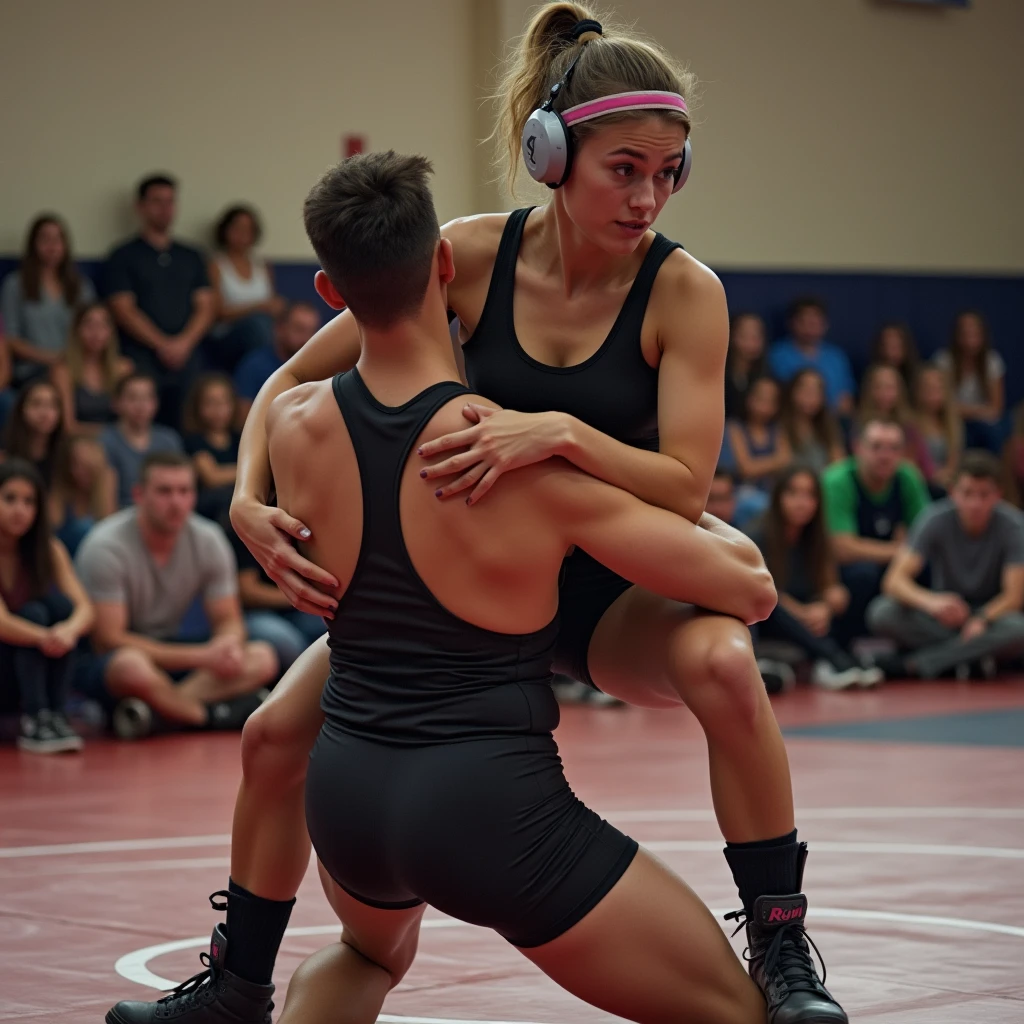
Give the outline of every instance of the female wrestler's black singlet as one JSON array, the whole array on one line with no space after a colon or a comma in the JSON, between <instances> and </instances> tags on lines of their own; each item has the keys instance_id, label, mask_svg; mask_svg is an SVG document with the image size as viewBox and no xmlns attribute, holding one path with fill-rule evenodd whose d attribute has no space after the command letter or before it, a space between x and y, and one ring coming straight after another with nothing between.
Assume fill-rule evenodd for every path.
<instances>
[{"instance_id":1,"label":"female wrestler's black singlet","mask_svg":"<svg viewBox=\"0 0 1024 1024\"><path fill-rule=\"evenodd\" d=\"M335 881L354 897L374 907L400 909L426 902L459 919L492 928L520 947L550 942L584 917L617 882L637 851L636 843L606 823L573 795L564 777L552 731L559 718L549 681L557 624L523 635L497 633L469 624L444 609L418 575L406 549L400 521L399 496L404 465L423 428L443 405L468 391L458 383L436 384L400 407L377 403L355 369L334 378L333 388L357 458L363 502L363 532L357 566L328 629L332 669L321 700L326 719L311 755L306 787L306 822L319 858Z\"/></svg>"},{"instance_id":2,"label":"female wrestler's black singlet","mask_svg":"<svg viewBox=\"0 0 1024 1024\"><path fill-rule=\"evenodd\" d=\"M658 370L650 368L643 356L640 343L641 329L654 281L665 258L680 246L658 233L652 242L612 329L596 353L580 364L556 368L530 357L520 345L514 328L513 301L515 272L524 226L532 209L520 209L509 215L500 243L484 308L472 337L463 346L468 382L474 391L506 408L524 412L557 411L567 413L621 442L651 451L658 451L657 414ZM631 584L578 549L567 559L560 589L560 627L555 656L555 668L593 686L587 663L587 653L591 637L605 611Z\"/></svg>"}]
</instances>

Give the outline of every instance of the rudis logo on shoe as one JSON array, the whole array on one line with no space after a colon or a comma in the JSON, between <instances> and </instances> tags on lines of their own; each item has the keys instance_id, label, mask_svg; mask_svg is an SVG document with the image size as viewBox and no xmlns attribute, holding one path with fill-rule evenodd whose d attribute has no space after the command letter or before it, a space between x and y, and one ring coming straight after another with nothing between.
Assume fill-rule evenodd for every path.
<instances>
[{"instance_id":1,"label":"rudis logo on shoe","mask_svg":"<svg viewBox=\"0 0 1024 1024\"><path fill-rule=\"evenodd\" d=\"M801 894L787 897L759 897L755 904L755 919L760 926L780 926L785 924L803 922L806 916L807 908L807 898Z\"/></svg>"}]
</instances>

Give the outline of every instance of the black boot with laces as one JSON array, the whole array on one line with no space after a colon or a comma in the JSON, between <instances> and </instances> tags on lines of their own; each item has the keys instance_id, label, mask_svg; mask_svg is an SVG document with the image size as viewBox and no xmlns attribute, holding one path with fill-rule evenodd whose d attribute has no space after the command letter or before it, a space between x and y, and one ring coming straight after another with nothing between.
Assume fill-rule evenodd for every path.
<instances>
[{"instance_id":1,"label":"black boot with laces","mask_svg":"<svg viewBox=\"0 0 1024 1024\"><path fill-rule=\"evenodd\" d=\"M767 1004L769 1024L849 1024L846 1013L824 986L825 967L822 961L823 976L819 979L810 951L811 946L818 951L806 933L804 924L808 906L806 896L799 893L786 896L761 896L754 902L752 917L744 911L731 912L725 919L740 921L739 927L746 926L748 946L745 956L749 964L749 974L764 994Z\"/></svg>"},{"instance_id":2,"label":"black boot with laces","mask_svg":"<svg viewBox=\"0 0 1024 1024\"><path fill-rule=\"evenodd\" d=\"M166 996L154 1002L121 1001L106 1014L106 1024L161 1024L172 1021L178 1024L271 1024L273 985L254 984L224 970L228 934L223 923L214 927L209 954L201 953L200 960L207 969L180 985Z\"/></svg>"}]
</instances>

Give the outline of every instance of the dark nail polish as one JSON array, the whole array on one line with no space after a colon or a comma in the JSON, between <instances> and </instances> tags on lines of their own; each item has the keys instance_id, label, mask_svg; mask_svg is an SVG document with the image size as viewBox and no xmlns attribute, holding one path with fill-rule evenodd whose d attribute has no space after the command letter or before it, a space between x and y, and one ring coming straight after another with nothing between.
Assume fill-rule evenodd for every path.
<instances>
[{"instance_id":1,"label":"dark nail polish","mask_svg":"<svg viewBox=\"0 0 1024 1024\"><path fill-rule=\"evenodd\" d=\"M442 496L443 492L441 489L439 489L435 491L435 497L439 498Z\"/></svg>"},{"instance_id":2,"label":"dark nail polish","mask_svg":"<svg viewBox=\"0 0 1024 1024\"><path fill-rule=\"evenodd\" d=\"M420 471L420 475L422 479L427 477L427 471L428 470L424 469Z\"/></svg>"},{"instance_id":3,"label":"dark nail polish","mask_svg":"<svg viewBox=\"0 0 1024 1024\"><path fill-rule=\"evenodd\" d=\"M417 453L418 455L422 455L423 454L423 450L422 447L418 447L420 448L417 448Z\"/></svg>"}]
</instances>

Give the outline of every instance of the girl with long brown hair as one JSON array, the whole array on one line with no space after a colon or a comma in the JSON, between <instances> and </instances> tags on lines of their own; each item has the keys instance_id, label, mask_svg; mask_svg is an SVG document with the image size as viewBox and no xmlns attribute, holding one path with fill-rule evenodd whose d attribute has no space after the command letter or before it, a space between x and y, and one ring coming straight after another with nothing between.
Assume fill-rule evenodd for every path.
<instances>
[{"instance_id":1,"label":"girl with long brown hair","mask_svg":"<svg viewBox=\"0 0 1024 1024\"><path fill-rule=\"evenodd\" d=\"M96 297L92 282L77 270L71 251L69 235L63 221L54 214L42 214L30 225L20 266L6 278L0 291L0 311L15 363L15 380L21 382L57 363L65 348L74 311L79 305L93 302Z\"/></svg>"},{"instance_id":2,"label":"girl with long brown hair","mask_svg":"<svg viewBox=\"0 0 1024 1024\"><path fill-rule=\"evenodd\" d=\"M948 375L937 365L925 365L919 372L914 387L914 420L916 429L928 449L933 469L931 476L926 478L934 495L949 489L953 482L964 446L964 427L953 398Z\"/></svg>"},{"instance_id":3,"label":"girl with long brown hair","mask_svg":"<svg viewBox=\"0 0 1024 1024\"><path fill-rule=\"evenodd\" d=\"M836 418L828 406L826 384L819 371L809 368L798 372L789 382L784 391L780 421L792 451L794 462L810 467L819 473L832 463L843 459L846 455L841 428Z\"/></svg>"},{"instance_id":4,"label":"girl with long brown hair","mask_svg":"<svg viewBox=\"0 0 1024 1024\"><path fill-rule=\"evenodd\" d=\"M460 321L467 377L473 389L505 409L466 406L466 429L422 447L423 475L436 479L438 498L479 503L503 473L554 457L715 531L729 528L702 514L723 436L728 317L723 286L711 271L653 228L658 216L689 170L693 77L656 45L618 26L600 24L582 3L547 3L535 13L499 87L502 106L496 134L505 156L507 179L514 179L521 164L551 187L545 206L457 220L441 229L459 269L447 287L448 304ZM755 916L756 901L785 892L803 909L801 884L806 847L797 840L788 759L744 625L633 587L580 550L568 558L561 586L557 669L638 706L691 708L707 736L715 808L746 921L752 975L766 994L770 1013L791 1021L846 1022L846 1015L823 987L810 953L802 909L777 930ZM309 846L301 831L305 762L321 721L319 702L327 667L326 652L314 647L246 727L243 782L236 808L228 931L250 938L233 939L225 969L231 974L265 965L283 933L281 905L293 898L308 864ZM254 555L299 609L331 615L336 580L299 554L292 541L310 536L304 524L267 504L271 486L264 420L273 397L304 381L324 380L353 366L359 355L359 328L343 311L270 378L252 406L242 438L231 522ZM569 138L558 141L555 112L568 124Z\"/></svg>"},{"instance_id":5,"label":"girl with long brown hair","mask_svg":"<svg viewBox=\"0 0 1024 1024\"><path fill-rule=\"evenodd\" d=\"M755 380L767 375L767 333L763 319L755 313L746 312L734 315L731 319L725 378L725 412L727 419L738 418L744 414L747 393Z\"/></svg>"},{"instance_id":6,"label":"girl with long brown hair","mask_svg":"<svg viewBox=\"0 0 1024 1024\"><path fill-rule=\"evenodd\" d=\"M20 457L33 464L40 473L46 486L52 485L56 471L65 452L67 439L59 393L53 383L46 379L36 379L24 385L19 392L5 429L2 449L7 457Z\"/></svg>"},{"instance_id":7,"label":"girl with long brown hair","mask_svg":"<svg viewBox=\"0 0 1024 1024\"><path fill-rule=\"evenodd\" d=\"M878 364L891 366L899 372L909 393L912 390L921 362L917 346L912 332L906 323L893 321L885 323L879 330L872 343L870 360L871 364Z\"/></svg>"},{"instance_id":8,"label":"girl with long brown hair","mask_svg":"<svg viewBox=\"0 0 1024 1024\"><path fill-rule=\"evenodd\" d=\"M86 435L78 435L68 439L63 456L59 460L50 493L49 502L50 522L55 533L73 557L82 540L95 523L117 510L117 484L116 475L108 463L102 447L97 439Z\"/></svg>"}]
</instances>

